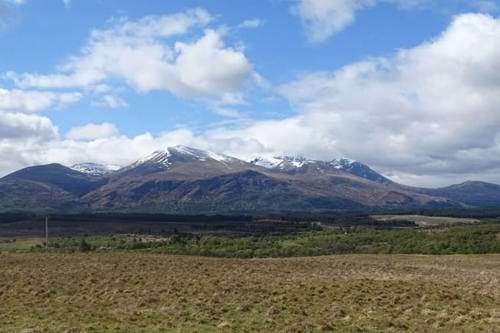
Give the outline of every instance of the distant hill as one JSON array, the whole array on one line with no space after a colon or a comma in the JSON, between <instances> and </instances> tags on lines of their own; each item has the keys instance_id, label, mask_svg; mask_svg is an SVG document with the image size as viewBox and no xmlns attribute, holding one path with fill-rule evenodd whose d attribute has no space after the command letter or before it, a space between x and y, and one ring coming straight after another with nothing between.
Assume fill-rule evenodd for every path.
<instances>
[{"instance_id":1,"label":"distant hill","mask_svg":"<svg viewBox=\"0 0 500 333\"><path fill-rule=\"evenodd\" d=\"M463 183L450 186L438 189L426 190L425 192L431 195L441 196L473 207L500 207L500 185L477 181L468 181Z\"/></svg>"},{"instance_id":2,"label":"distant hill","mask_svg":"<svg viewBox=\"0 0 500 333\"><path fill-rule=\"evenodd\" d=\"M5 210L109 211L128 211L166 213L189 213L342 210L468 207L487 207L500 206L500 185L477 182L469 182L440 189L413 188L392 182L363 163L345 158L320 161L297 157L258 158L249 162L221 154L183 146L175 146L157 152L119 170L88 163L70 168L57 164L31 167L20 170L0 179L0 209Z\"/></svg>"}]
</instances>

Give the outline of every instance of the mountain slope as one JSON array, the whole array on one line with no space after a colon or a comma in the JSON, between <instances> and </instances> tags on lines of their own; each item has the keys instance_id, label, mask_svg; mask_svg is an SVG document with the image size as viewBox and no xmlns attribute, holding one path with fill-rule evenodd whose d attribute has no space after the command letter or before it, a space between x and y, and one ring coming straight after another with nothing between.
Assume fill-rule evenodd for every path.
<instances>
[{"instance_id":1,"label":"mountain slope","mask_svg":"<svg viewBox=\"0 0 500 333\"><path fill-rule=\"evenodd\" d=\"M195 211L274 210L354 209L381 207L418 207L432 204L446 206L450 204L444 199L387 187L382 183L363 178L346 171L334 163L287 157L274 164L266 163L266 168L260 165L261 160L248 163L238 159L222 155L181 146L161 150L121 170L112 177L108 183L84 197L85 202L95 209L137 209L141 207L156 211L185 211L189 208Z\"/></svg>"},{"instance_id":2,"label":"mountain slope","mask_svg":"<svg viewBox=\"0 0 500 333\"><path fill-rule=\"evenodd\" d=\"M424 192L431 195L440 196L455 201L460 202L473 207L500 207L500 185L490 183L475 181L469 181L463 183L437 189L428 189Z\"/></svg>"},{"instance_id":3,"label":"mountain slope","mask_svg":"<svg viewBox=\"0 0 500 333\"><path fill-rule=\"evenodd\" d=\"M30 167L20 170L0 179L0 209L7 210L47 210L45 209L66 210L83 209L84 206L79 198L101 186L105 183L104 179L98 178L79 172L58 164L45 165Z\"/></svg>"},{"instance_id":4,"label":"mountain slope","mask_svg":"<svg viewBox=\"0 0 500 333\"><path fill-rule=\"evenodd\" d=\"M101 209L124 210L122 209L142 210L146 209L151 212L211 212L287 210L328 209L359 209L364 207L358 203L344 199L304 193L288 182L270 177L252 170L201 179L183 180L149 180L142 183L134 183L125 191L108 191L91 193L85 197L90 206L97 210Z\"/></svg>"},{"instance_id":5,"label":"mountain slope","mask_svg":"<svg viewBox=\"0 0 500 333\"><path fill-rule=\"evenodd\" d=\"M376 182L380 183L385 184L391 183L391 181L387 178L378 173L366 165L360 162L350 159L343 158L339 159L336 159L329 163L333 164L333 167L347 172L357 176L363 178Z\"/></svg>"},{"instance_id":6,"label":"mountain slope","mask_svg":"<svg viewBox=\"0 0 500 333\"><path fill-rule=\"evenodd\" d=\"M42 183L19 179L2 179L0 182L0 210L5 211L37 211L54 210L66 212L85 209L78 197L70 193L59 188Z\"/></svg>"},{"instance_id":7,"label":"mountain slope","mask_svg":"<svg viewBox=\"0 0 500 333\"><path fill-rule=\"evenodd\" d=\"M97 188L105 183L105 180L91 175L85 174L59 164L50 164L48 165L36 166L23 169L13 173L3 178L2 180L15 181L17 180L43 184L68 192L76 196L81 196Z\"/></svg>"}]
</instances>

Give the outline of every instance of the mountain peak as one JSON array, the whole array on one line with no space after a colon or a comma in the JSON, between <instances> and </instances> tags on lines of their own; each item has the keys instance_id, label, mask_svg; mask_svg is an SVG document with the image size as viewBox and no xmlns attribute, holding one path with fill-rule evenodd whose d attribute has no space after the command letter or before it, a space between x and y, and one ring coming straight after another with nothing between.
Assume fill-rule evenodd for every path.
<instances>
[{"instance_id":1,"label":"mountain peak","mask_svg":"<svg viewBox=\"0 0 500 333\"><path fill-rule=\"evenodd\" d=\"M82 163L76 164L70 167L73 170L86 174L96 176L102 176L118 170L120 168L119 166L111 165L105 165L94 163L88 162L84 162L86 163Z\"/></svg>"},{"instance_id":2,"label":"mountain peak","mask_svg":"<svg viewBox=\"0 0 500 333\"><path fill-rule=\"evenodd\" d=\"M288 156L276 156L274 157L259 157L254 159L249 163L259 166L274 170L289 171L303 170L309 166L314 166L314 170L326 170L332 168L336 170L346 172L375 182L384 183L390 182L390 180L379 174L366 165L353 159L344 157L331 160L330 162L325 161L310 159L304 157Z\"/></svg>"},{"instance_id":3,"label":"mountain peak","mask_svg":"<svg viewBox=\"0 0 500 333\"><path fill-rule=\"evenodd\" d=\"M259 166L264 167L270 169L280 169L280 170L296 168L300 168L307 164L316 162L314 160L310 160L306 158L302 157L289 156L285 156L263 157L258 157L250 161L250 163Z\"/></svg>"},{"instance_id":4,"label":"mountain peak","mask_svg":"<svg viewBox=\"0 0 500 333\"><path fill-rule=\"evenodd\" d=\"M182 145L172 146L166 149L171 153L177 153L194 157L203 160L209 158L219 161L226 161L231 159L230 157L222 154L217 153L210 151L190 147Z\"/></svg>"},{"instance_id":5,"label":"mountain peak","mask_svg":"<svg viewBox=\"0 0 500 333\"><path fill-rule=\"evenodd\" d=\"M343 158L334 159L329 163L335 168L340 170L344 170L349 169L353 167L357 164L361 164L361 163L353 159L342 157Z\"/></svg>"},{"instance_id":6,"label":"mountain peak","mask_svg":"<svg viewBox=\"0 0 500 333\"><path fill-rule=\"evenodd\" d=\"M154 152L150 155L138 161L134 164L135 166L143 164L155 164L166 168L176 161L197 160L201 161L212 160L220 162L228 162L234 160L234 158L221 154L196 148L194 148L182 145L168 147L164 150L159 150Z\"/></svg>"},{"instance_id":7,"label":"mountain peak","mask_svg":"<svg viewBox=\"0 0 500 333\"><path fill-rule=\"evenodd\" d=\"M372 169L368 166L358 161L349 158L345 158L334 159L330 163L335 169L344 171L355 175L375 182L382 183L388 183L391 181Z\"/></svg>"}]
</instances>

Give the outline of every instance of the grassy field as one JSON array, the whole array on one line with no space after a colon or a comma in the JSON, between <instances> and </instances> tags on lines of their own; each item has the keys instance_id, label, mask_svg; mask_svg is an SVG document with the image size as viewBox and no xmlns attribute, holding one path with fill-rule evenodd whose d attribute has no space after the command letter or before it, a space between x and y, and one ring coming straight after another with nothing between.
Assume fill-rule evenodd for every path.
<instances>
[{"instance_id":1,"label":"grassy field","mask_svg":"<svg viewBox=\"0 0 500 333\"><path fill-rule=\"evenodd\" d=\"M277 259L223 259L132 253L114 253L63 254L51 253L0 254L0 332L10 333L63 332L403 332L500 332L500 255L462 256L401 256L363 255Z\"/></svg>"},{"instance_id":2,"label":"grassy field","mask_svg":"<svg viewBox=\"0 0 500 333\"><path fill-rule=\"evenodd\" d=\"M179 233L159 235L138 234L55 238L49 242L49 252L100 252L127 251L200 256L246 258L285 257L317 256L322 255L345 254L486 254L500 253L500 223L488 224L479 223L470 225L430 227L426 228L403 228L381 229L360 228L336 229L276 235L263 234L249 235L224 235ZM21 242L18 249L14 244L8 245L11 251L26 252L26 247ZM47 251L39 245L29 250L36 252Z\"/></svg>"},{"instance_id":3,"label":"grassy field","mask_svg":"<svg viewBox=\"0 0 500 333\"><path fill-rule=\"evenodd\" d=\"M411 215L372 215L372 219L373 218L378 221L395 221L402 220L411 221L415 222L418 226L424 227L435 226L451 225L468 224L478 223L481 221L479 219L471 218L450 217L438 216Z\"/></svg>"},{"instance_id":4,"label":"grassy field","mask_svg":"<svg viewBox=\"0 0 500 333\"><path fill-rule=\"evenodd\" d=\"M40 238L36 238L18 239L14 240L6 239L0 239L0 252L28 252L32 250L35 246L43 244L44 240Z\"/></svg>"}]
</instances>

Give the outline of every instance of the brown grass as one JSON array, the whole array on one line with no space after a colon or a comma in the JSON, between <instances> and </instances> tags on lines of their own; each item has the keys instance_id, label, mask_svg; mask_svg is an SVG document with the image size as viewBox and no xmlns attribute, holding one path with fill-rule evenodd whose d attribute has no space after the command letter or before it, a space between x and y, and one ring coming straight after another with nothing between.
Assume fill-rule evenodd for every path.
<instances>
[{"instance_id":1,"label":"brown grass","mask_svg":"<svg viewBox=\"0 0 500 333\"><path fill-rule=\"evenodd\" d=\"M271 332L500 332L500 255L476 256L344 256L284 259L248 260L220 259L125 253L105 254L0 254L0 332Z\"/></svg>"}]
</instances>

